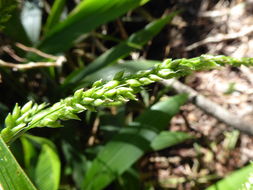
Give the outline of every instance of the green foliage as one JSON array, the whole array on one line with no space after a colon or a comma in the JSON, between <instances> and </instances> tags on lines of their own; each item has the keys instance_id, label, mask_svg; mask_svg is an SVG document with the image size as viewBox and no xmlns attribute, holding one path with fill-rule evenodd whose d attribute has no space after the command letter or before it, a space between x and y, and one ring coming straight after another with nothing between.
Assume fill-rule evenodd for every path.
<instances>
[{"instance_id":1,"label":"green foliage","mask_svg":"<svg viewBox=\"0 0 253 190\"><path fill-rule=\"evenodd\" d=\"M38 137L25 134L21 139L25 160L25 167L27 170L28 175L32 178L35 184L38 189L43 190L51 189L52 190L56 190L59 188L61 163L57 153L55 145L49 140L45 138ZM39 147L39 152L37 148L35 147ZM36 164L34 161L37 160Z\"/></svg>"},{"instance_id":2,"label":"green foliage","mask_svg":"<svg viewBox=\"0 0 253 190\"><path fill-rule=\"evenodd\" d=\"M162 131L161 133L154 138L151 144L152 149L156 151L161 150L180 143L185 141L186 140L193 138L193 137L186 133L180 132Z\"/></svg>"},{"instance_id":3,"label":"green foliage","mask_svg":"<svg viewBox=\"0 0 253 190\"><path fill-rule=\"evenodd\" d=\"M144 70L140 71L135 74L125 76L122 72L116 74L113 80L105 83L101 80L94 82L92 88L86 91L82 89L75 92L73 96L64 99L50 107L45 108L46 104L37 105L29 102L21 108L16 104L12 114L8 115L5 121L6 128L1 131L1 136L9 143L26 131L32 128L45 126L56 127L60 126L59 120L79 119L76 114L86 110L94 111L97 106L108 106L122 104L130 99L136 100L135 93L139 92L142 86L164 79L186 75L193 71L203 69L208 62L208 68L216 67L227 63L234 64L244 64L245 58L241 59L236 59L223 56L216 56L204 55L197 58L187 59L167 60L160 64L155 65L152 69ZM151 110L146 112L138 118L127 128L116 135L105 147L98 155L87 172L83 185L83 189L102 189L125 171L142 155L152 147L156 150L170 146L189 138L186 134L164 132L158 135L159 131L163 130L169 120L177 111L179 106L186 100L180 96L166 102L161 102L151 107ZM38 166L35 170L35 176L44 173L45 168L50 171L44 164L48 156L56 162L57 157L51 150L49 146L45 145L42 148L42 153L39 157ZM41 189L46 189L49 184L42 184ZM131 153L128 157L124 157L126 151ZM247 59L246 65L251 64L249 60L251 59ZM35 181L41 179L38 177Z\"/></svg>"},{"instance_id":4,"label":"green foliage","mask_svg":"<svg viewBox=\"0 0 253 190\"><path fill-rule=\"evenodd\" d=\"M229 95L236 91L236 83L233 82L229 84L228 87L224 93L225 95Z\"/></svg>"},{"instance_id":5,"label":"green foliage","mask_svg":"<svg viewBox=\"0 0 253 190\"><path fill-rule=\"evenodd\" d=\"M1 131L2 138L7 139L9 139L7 142L9 143L13 140L18 137L25 132L26 125L25 123L29 122L29 119L30 117L42 112L43 108L47 107L46 106L46 103L40 104L41 105L35 104L31 101L27 103L21 108L17 103L15 106L12 113L9 113L5 120L5 124L6 128L5 129ZM10 135L16 138L13 139L10 139L10 136ZM36 122L36 116L34 119L35 119Z\"/></svg>"},{"instance_id":6,"label":"green foliage","mask_svg":"<svg viewBox=\"0 0 253 190\"><path fill-rule=\"evenodd\" d=\"M49 15L47 19L47 21L44 27L44 32L46 33L50 30L56 25L59 23L61 15L63 11L66 1L67 0L56 0L53 5Z\"/></svg>"},{"instance_id":7,"label":"green foliage","mask_svg":"<svg viewBox=\"0 0 253 190\"><path fill-rule=\"evenodd\" d=\"M17 103L12 113L8 115L5 121L6 128L0 132L5 141L9 143L26 131L35 127L42 127L46 126L53 127L60 127L59 120L79 119L76 114L88 109L92 111L98 106L108 106L122 104L130 99L136 100L135 93L139 92L142 86L158 81L174 77L183 76L197 70L209 68L216 67L227 64L237 65L244 64L248 65L252 63L252 59L235 59L230 57L203 55L197 58L187 59L167 60L160 64L155 65L153 68L140 71L135 74L125 76L122 72L116 74L113 80L105 83L101 80L94 82L92 88L86 91L82 89L75 92L73 96L64 99L50 107L45 108L46 104L37 105L29 102L21 108ZM107 185L114 179L123 173L127 169L142 155L152 146L154 149L158 149L175 144L190 137L186 135L180 135L174 140L166 142L162 140L164 137L170 135L162 133L160 139L154 139L162 129L163 130L169 120L177 111L179 106L186 100L180 96L166 102L161 102L155 105L148 111L142 115L125 130L121 132L106 145L104 149L93 162L86 175L83 186L84 189L101 189ZM39 158L39 165L35 171L35 174L44 173L44 169L47 168L43 164L49 155L56 163L57 157L45 144L42 149L42 154ZM126 160L123 159L126 151L131 153ZM49 184L42 184L42 189L46 189ZM101 171L103 167L105 170L102 175ZM150 145L149 145L153 139L156 140Z\"/></svg>"},{"instance_id":8,"label":"green foliage","mask_svg":"<svg viewBox=\"0 0 253 190\"><path fill-rule=\"evenodd\" d=\"M91 190L94 189L98 190L102 189L109 184L113 180L118 177L130 167L134 163L146 152L151 150L151 143L159 134L159 132L165 129L173 115L175 115L178 111L180 106L187 100L187 96L181 95L182 96L177 96L163 102L160 102L154 105L148 110L138 117L134 122L129 124L129 127L124 128L117 134L107 143L103 149L97 156L92 163L88 171L87 172L84 180L83 189Z\"/></svg>"},{"instance_id":9,"label":"green foliage","mask_svg":"<svg viewBox=\"0 0 253 190\"><path fill-rule=\"evenodd\" d=\"M165 27L178 12L173 12L169 15L153 20L142 29L131 33L128 38L122 40L110 35L100 34L103 25L114 20L120 16L148 2L150 0L87 0L81 1L68 13L64 10L69 4L64 0L54 0L50 12L37 32L41 35L36 48L44 52L56 55L66 52L66 58L71 57L71 50L74 46L87 42L85 38L90 39L94 38L93 30L105 40L117 42L107 48L100 56L95 56L86 66L81 57L77 57L80 66L73 65L70 58L66 68L70 70L65 73L65 67L58 69L53 68L37 70L31 72L25 71L17 74L5 69L0 68L1 75L10 90L7 94L18 94L23 102L30 101L23 106L16 104L12 112L7 115L4 122L4 128L0 133L0 189L8 190L17 189L35 189L12 155L5 143L9 145L20 137L23 150L24 170L37 188L41 190L72 189L73 185L78 189L105 189L109 184L116 189L139 189L143 188L136 165L137 161L148 152L161 150L183 142L194 137L182 132L172 132L166 130L170 120L178 112L179 108L188 98L184 95L178 95L164 101L159 100L168 91L163 88L153 102L149 102L149 93L144 92L147 85L163 80L187 75L195 71L218 68L227 64L234 66L244 65L253 66L253 58L235 58L224 56L203 55L199 57L188 59L168 59L163 62L147 60L122 60L125 64L118 64L118 61L128 56L134 51L138 51ZM8 1L0 0L0 27L5 26L4 34L16 42L20 42L27 45L31 44L30 40L20 21L20 10L13 12L17 4L12 0ZM80 123L67 120L82 120L82 124L95 126L97 120L93 118L99 118L100 122L98 134L98 141L93 146L89 145L84 151L83 139L79 139L81 135L77 128ZM30 91L16 77L25 78L26 74L32 83L39 78L43 81L43 85L39 87L42 98ZM26 134L28 130L41 127L57 128L62 126L66 128L52 130L60 130L52 136L48 133L46 138L38 137ZM27 62L34 61L48 61L28 51L18 51L17 55L25 57ZM139 115L131 120L126 115L132 103ZM236 184L236 188L246 181L237 176L228 181ZM116 115L109 114L103 107L111 107L118 106ZM226 182L218 182L216 186L226 189L230 188L226 180ZM62 178L64 184L70 181L71 187L61 187L60 181ZM75 90L89 84L94 83L88 91L83 89ZM64 96L71 91L76 91L72 95L59 101ZM85 138L90 138L89 128L85 130ZM142 96L145 104L135 101ZM52 101L54 104L47 103L37 104L36 102ZM12 178L15 171L19 174L17 178ZM62 161L59 157L58 150L64 157ZM43 94L44 87L49 93ZM239 176L247 176L243 171ZM234 141L228 145L235 145ZM131 100L131 104L125 104ZM233 138L237 139L236 133ZM80 113L86 111L84 115Z\"/></svg>"},{"instance_id":10,"label":"green foliage","mask_svg":"<svg viewBox=\"0 0 253 190\"><path fill-rule=\"evenodd\" d=\"M253 188L253 179L252 175L253 177L252 173L250 173L248 178L246 182L244 183L240 189L241 190L252 190Z\"/></svg>"},{"instance_id":11,"label":"green foliage","mask_svg":"<svg viewBox=\"0 0 253 190\"><path fill-rule=\"evenodd\" d=\"M232 174L225 178L206 189L207 190L223 190L227 189L232 190L237 190L241 188L245 189L242 184L245 184L245 188L246 187L246 183L248 178L252 172L253 167L252 166L251 164L247 166L242 168L239 170L232 173Z\"/></svg>"},{"instance_id":12,"label":"green foliage","mask_svg":"<svg viewBox=\"0 0 253 190\"><path fill-rule=\"evenodd\" d=\"M203 55L199 57L188 59L165 60L162 64L157 64L151 69L139 71L136 74L123 76L123 72L121 75L116 74L113 80L106 82L101 80L94 82L92 88L86 91L82 89L76 91L73 96L64 99L50 107L45 108L46 104L37 105L30 102L21 108L17 103L12 113L8 115L5 121L6 128L0 132L4 140L8 143L20 136L24 132L35 127L42 127L46 126L51 127L61 127L59 120L75 119L79 119L76 114L87 110L95 111L97 106L113 106L120 105L130 100L137 100L135 94L141 90L143 86L165 79L183 76L189 74L193 71L215 68L227 64L238 65L249 65L253 64L253 58L243 58L239 59L223 56Z\"/></svg>"},{"instance_id":13,"label":"green foliage","mask_svg":"<svg viewBox=\"0 0 253 190\"><path fill-rule=\"evenodd\" d=\"M157 34L167 23L171 21L174 16L175 16L176 12L165 17L152 22L149 24L143 29L131 35L127 40L122 42L119 44L108 50L97 58L86 67L74 72L64 81L63 86L69 85L72 84L72 85L80 81L80 80L84 80L87 75L90 75L96 71L101 69L116 62L119 59L121 59L129 55L133 50L137 49L141 49L144 44L145 44Z\"/></svg>"},{"instance_id":14,"label":"green foliage","mask_svg":"<svg viewBox=\"0 0 253 190\"><path fill-rule=\"evenodd\" d=\"M57 53L65 51L71 47L74 41L80 36L94 29L100 25L112 20L125 13L129 10L148 2L148 0L113 0L115 1L107 0L102 0L98 1L90 0L85 0L80 3L71 13L65 20L58 24L49 31L46 35L45 39L39 44L38 48L43 51L49 53Z\"/></svg>"},{"instance_id":15,"label":"green foliage","mask_svg":"<svg viewBox=\"0 0 253 190\"><path fill-rule=\"evenodd\" d=\"M0 189L9 190L25 190L23 189L30 190L36 190L36 189L32 184L30 180L29 180L24 172L18 164L16 160L10 151L8 147L0 136L0 150L1 154L0 159Z\"/></svg>"},{"instance_id":16,"label":"green foliage","mask_svg":"<svg viewBox=\"0 0 253 190\"><path fill-rule=\"evenodd\" d=\"M38 164L35 171L35 183L39 185L37 185L39 189L44 190L50 189L55 190L59 189L58 188L60 176L59 174L60 168L60 164L59 159L56 153L47 145L43 145L41 155L40 155L38 160Z\"/></svg>"},{"instance_id":17,"label":"green foliage","mask_svg":"<svg viewBox=\"0 0 253 190\"><path fill-rule=\"evenodd\" d=\"M99 81L94 85L92 89L84 92L83 90L76 91L74 95L68 98L64 99L50 107L45 103L37 104L30 101L21 108L17 103L14 109L5 119L5 128L1 131L1 135L5 140L9 144L25 133L26 131L35 127L61 127L60 120L79 119L77 114L85 110L95 111L97 106L107 106L116 105L124 103L130 99L136 99L134 94L138 92L141 88L137 89L134 93L132 89L127 87L123 80L123 73L117 75L114 81L110 82L106 85L105 82ZM60 53L67 50L75 44L78 38L82 39L83 34L88 33L100 25L112 20L137 6L145 4L149 0L140 0L136 1L130 0L118 0L110 1L106 0L98 1L90 0L81 2L74 9L64 20L60 21L63 10L66 5L66 1L62 0L56 0L54 4L43 28L42 39L37 46L38 49L50 53ZM55 150L48 142L38 142L38 137L34 137L26 135L21 138L24 151L25 168L35 185L41 189L57 189L59 182L59 165L60 163ZM153 37L170 21L174 14L160 19L148 25L142 30L131 35L129 39L121 43L112 50L105 53L110 59L106 59L102 64L96 64L92 63L94 70L104 67L130 54L133 49L139 49ZM15 40L29 45L28 31L25 31L20 21L20 15L18 10L6 26L5 34ZM82 183L81 175L82 171L77 172L77 168L85 167L77 164L73 160L69 160L78 176L72 175L77 185ZM10 84L15 90L21 94L19 90L22 86L18 82L12 83L12 77L9 72L4 71L10 79ZM46 73L46 78L51 82L55 71L51 68L49 77L47 72L41 71L42 75ZM28 61L33 60L42 59L32 53L28 53L27 58ZM84 156L79 156L82 160L83 165L85 160ZM48 180L44 179L50 175L54 175ZM85 72L90 73L89 68ZM78 75L80 80L83 76ZM105 83L103 87L99 84ZM97 59L98 63L102 59ZM91 91L95 90L95 94ZM115 84L116 89L113 89Z\"/></svg>"},{"instance_id":18,"label":"green foliage","mask_svg":"<svg viewBox=\"0 0 253 190\"><path fill-rule=\"evenodd\" d=\"M4 26L7 21L11 18L11 14L12 14L17 5L17 4L16 0L0 0L0 11L1 15L0 20L0 30L4 29Z\"/></svg>"}]
</instances>

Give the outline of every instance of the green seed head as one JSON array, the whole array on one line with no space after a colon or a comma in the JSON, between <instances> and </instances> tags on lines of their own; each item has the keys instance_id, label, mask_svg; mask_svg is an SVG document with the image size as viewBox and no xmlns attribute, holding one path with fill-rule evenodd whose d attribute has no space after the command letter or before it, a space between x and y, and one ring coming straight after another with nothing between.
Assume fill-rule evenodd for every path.
<instances>
[{"instance_id":1,"label":"green seed head","mask_svg":"<svg viewBox=\"0 0 253 190\"><path fill-rule=\"evenodd\" d=\"M124 87L120 87L118 88L117 89L117 94L122 95L124 95L126 93L131 92L132 94L133 90L132 88Z\"/></svg>"},{"instance_id":2,"label":"green seed head","mask_svg":"<svg viewBox=\"0 0 253 190\"><path fill-rule=\"evenodd\" d=\"M131 87L138 87L142 85L138 80L134 79L130 79L125 82Z\"/></svg>"},{"instance_id":3,"label":"green seed head","mask_svg":"<svg viewBox=\"0 0 253 190\"><path fill-rule=\"evenodd\" d=\"M176 73L169 69L163 69L159 71L158 72L158 76L163 77L161 78L166 78L171 74Z\"/></svg>"},{"instance_id":4,"label":"green seed head","mask_svg":"<svg viewBox=\"0 0 253 190\"><path fill-rule=\"evenodd\" d=\"M107 91L103 94L107 97L113 97L117 92L117 90L116 89L112 89Z\"/></svg>"},{"instance_id":5,"label":"green seed head","mask_svg":"<svg viewBox=\"0 0 253 190\"><path fill-rule=\"evenodd\" d=\"M23 114L31 109L33 103L34 102L30 101L24 105L21 110L22 115Z\"/></svg>"},{"instance_id":6,"label":"green seed head","mask_svg":"<svg viewBox=\"0 0 253 190\"><path fill-rule=\"evenodd\" d=\"M114 88L120 84L120 82L116 80L111 80L113 81L110 81L104 85L104 88L109 89L110 89Z\"/></svg>"},{"instance_id":7,"label":"green seed head","mask_svg":"<svg viewBox=\"0 0 253 190\"><path fill-rule=\"evenodd\" d=\"M96 91L95 90L94 96L96 97L100 97L104 94L106 90L104 89L100 89Z\"/></svg>"},{"instance_id":8,"label":"green seed head","mask_svg":"<svg viewBox=\"0 0 253 190\"><path fill-rule=\"evenodd\" d=\"M94 88L102 85L103 84L102 79L99 80L93 83L92 88Z\"/></svg>"},{"instance_id":9,"label":"green seed head","mask_svg":"<svg viewBox=\"0 0 253 190\"><path fill-rule=\"evenodd\" d=\"M20 105L19 107L18 104L16 104L12 113L12 116L15 121L20 115L21 113Z\"/></svg>"},{"instance_id":10,"label":"green seed head","mask_svg":"<svg viewBox=\"0 0 253 190\"><path fill-rule=\"evenodd\" d=\"M86 104L88 104L94 101L94 98L86 97L83 98L83 103Z\"/></svg>"},{"instance_id":11,"label":"green seed head","mask_svg":"<svg viewBox=\"0 0 253 190\"><path fill-rule=\"evenodd\" d=\"M153 81L146 77L143 77L138 80L144 85L147 85L153 83Z\"/></svg>"},{"instance_id":12,"label":"green seed head","mask_svg":"<svg viewBox=\"0 0 253 190\"><path fill-rule=\"evenodd\" d=\"M15 125L15 121L10 113L9 113L5 120L5 127L8 128L13 128Z\"/></svg>"},{"instance_id":13,"label":"green seed head","mask_svg":"<svg viewBox=\"0 0 253 190\"><path fill-rule=\"evenodd\" d=\"M90 88L92 89L86 90L85 93L84 91L82 96L83 98L86 97L91 97L93 94L95 90L95 88Z\"/></svg>"},{"instance_id":14,"label":"green seed head","mask_svg":"<svg viewBox=\"0 0 253 190\"><path fill-rule=\"evenodd\" d=\"M99 106L103 104L105 102L101 99L97 99L93 102L94 106Z\"/></svg>"},{"instance_id":15,"label":"green seed head","mask_svg":"<svg viewBox=\"0 0 253 190\"><path fill-rule=\"evenodd\" d=\"M74 97L77 99L81 99L83 94L83 89L81 89L77 90L74 94Z\"/></svg>"},{"instance_id":16,"label":"green seed head","mask_svg":"<svg viewBox=\"0 0 253 190\"><path fill-rule=\"evenodd\" d=\"M150 74L149 77L149 79L153 80L151 81L156 81L157 82L162 80L162 78L156 75L152 74Z\"/></svg>"}]
</instances>

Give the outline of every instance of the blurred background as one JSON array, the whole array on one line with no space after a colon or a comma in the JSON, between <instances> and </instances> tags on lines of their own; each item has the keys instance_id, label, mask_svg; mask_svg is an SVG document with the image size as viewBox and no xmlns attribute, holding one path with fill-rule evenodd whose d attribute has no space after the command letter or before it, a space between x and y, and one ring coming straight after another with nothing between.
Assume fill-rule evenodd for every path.
<instances>
[{"instance_id":1,"label":"blurred background","mask_svg":"<svg viewBox=\"0 0 253 190\"><path fill-rule=\"evenodd\" d=\"M38 103L47 102L52 104L70 95L79 88L88 89L94 81L101 79L110 80L116 72L123 70L129 74L147 68L168 58L186 58L197 57L202 54L225 55L235 57L253 57L253 0L117 0L67 0L2 0L0 4L0 110L0 127L4 128L4 119L17 102L22 105L31 100ZM159 189L198 190L207 188L232 172L247 165L253 157L253 139L251 135L236 130L200 109L191 101L181 107L179 113L175 115L166 129L173 132L183 132L194 137L176 145L165 147L158 151L145 152L126 172L99 189ZM80 189L84 178L94 159L120 128L131 122L148 108L162 99L176 94L172 87L157 83L144 88L138 95L140 102L131 101L124 106L108 108L100 108L95 112L88 111L80 114L81 121L66 121L63 128L56 129L42 128L31 130L29 135L15 142L11 148L19 162L36 184L36 176L32 170L36 170L44 141L34 140L38 136L52 142L61 166L60 176L55 189L69 190ZM245 121L250 125L253 120L253 68L228 66L217 70L199 72L179 79L182 83ZM26 143L30 144L34 153L28 158L23 155L29 154ZM46 187L38 185L42 189Z\"/></svg>"}]
</instances>

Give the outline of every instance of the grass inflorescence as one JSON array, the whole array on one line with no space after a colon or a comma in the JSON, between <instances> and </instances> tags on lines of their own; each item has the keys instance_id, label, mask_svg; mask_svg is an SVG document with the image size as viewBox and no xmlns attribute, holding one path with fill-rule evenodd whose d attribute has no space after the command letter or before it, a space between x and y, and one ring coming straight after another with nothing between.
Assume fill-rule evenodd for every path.
<instances>
[{"instance_id":1,"label":"grass inflorescence","mask_svg":"<svg viewBox=\"0 0 253 190\"><path fill-rule=\"evenodd\" d=\"M85 91L82 89L77 90L74 95L66 98L50 106L44 103L39 105L30 101L21 108L17 103L12 113L9 113L5 120L5 128L1 131L1 135L5 142L10 143L28 130L35 127L61 127L60 120L79 119L77 114L86 110L90 110L95 111L97 106L113 106L120 105L130 100L137 100L136 94L141 90L142 86L166 79L184 76L189 74L194 71L213 69L228 64L234 66L238 66L243 65L248 66L253 65L253 58L236 58L220 55L216 56L208 55L203 55L199 57L187 59L174 59L176 60L168 59L160 64L156 64L154 67L147 70L143 70L131 75L126 75L122 72L117 73L111 81L104 81L100 80L95 82L90 89Z\"/></svg>"}]
</instances>

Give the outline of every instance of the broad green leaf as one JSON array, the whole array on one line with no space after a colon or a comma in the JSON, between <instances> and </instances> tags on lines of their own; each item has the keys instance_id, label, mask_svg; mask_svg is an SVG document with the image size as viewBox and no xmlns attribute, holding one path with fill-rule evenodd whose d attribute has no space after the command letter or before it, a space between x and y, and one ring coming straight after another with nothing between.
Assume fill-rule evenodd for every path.
<instances>
[{"instance_id":1,"label":"broad green leaf","mask_svg":"<svg viewBox=\"0 0 253 190\"><path fill-rule=\"evenodd\" d=\"M55 26L59 23L61 15L65 5L66 0L55 0L50 12L50 13L47 19L46 23L44 27L44 32L47 33L49 31Z\"/></svg>"},{"instance_id":2,"label":"broad green leaf","mask_svg":"<svg viewBox=\"0 0 253 190\"><path fill-rule=\"evenodd\" d=\"M20 14L19 10L18 10L13 13L11 18L10 19L5 25L5 27L3 31L7 36L13 40L21 43L27 45L31 45L31 42L21 22L20 18Z\"/></svg>"},{"instance_id":3,"label":"broad green leaf","mask_svg":"<svg viewBox=\"0 0 253 190\"><path fill-rule=\"evenodd\" d=\"M128 11L141 5L147 2L149 0L98 0L100 1L94 0L85 0L80 3L70 14L67 18L52 29L46 36L39 45L38 48L43 51L49 53L53 53L51 54L63 52L69 49L77 38L84 34L89 32L97 27L118 17L122 15Z\"/></svg>"},{"instance_id":4,"label":"broad green leaf","mask_svg":"<svg viewBox=\"0 0 253 190\"><path fill-rule=\"evenodd\" d=\"M182 132L175 132L167 131L163 131L152 141L151 145L152 149L156 151L166 148L167 148L171 146L184 142L186 140L193 138L192 136L186 133Z\"/></svg>"},{"instance_id":5,"label":"broad green leaf","mask_svg":"<svg viewBox=\"0 0 253 190\"><path fill-rule=\"evenodd\" d=\"M7 146L4 142L0 135L0 189L3 190L36 190L36 189L19 165Z\"/></svg>"},{"instance_id":6,"label":"broad green leaf","mask_svg":"<svg viewBox=\"0 0 253 190\"><path fill-rule=\"evenodd\" d=\"M56 148L52 141L51 141L46 138L36 136L25 134L22 136L28 139L28 140L32 142L36 145L41 146L44 144L46 144L52 148L52 149L56 150Z\"/></svg>"},{"instance_id":7,"label":"broad green leaf","mask_svg":"<svg viewBox=\"0 0 253 190\"><path fill-rule=\"evenodd\" d=\"M11 17L14 11L17 7L17 2L14 0L0 0L0 11L1 15L0 20L0 32L4 27L4 26L8 21Z\"/></svg>"},{"instance_id":8,"label":"broad green leaf","mask_svg":"<svg viewBox=\"0 0 253 190\"><path fill-rule=\"evenodd\" d=\"M53 190L57 190L59 186L60 178L60 160L56 152L56 149L53 143L49 140L45 138L29 135L25 134L21 139L21 141L23 145L25 159L25 165L29 174L35 183L36 186L41 190L46 190L48 189Z\"/></svg>"},{"instance_id":9,"label":"broad green leaf","mask_svg":"<svg viewBox=\"0 0 253 190\"><path fill-rule=\"evenodd\" d=\"M127 61L121 64L117 64L106 67L95 72L86 77L85 81L93 82L101 79L106 80L112 80L114 76L117 72L124 71L127 73L132 74L137 72L141 70L145 70L150 68L154 66L156 64L161 63L160 61L150 60L138 60L134 61Z\"/></svg>"},{"instance_id":10,"label":"broad green leaf","mask_svg":"<svg viewBox=\"0 0 253 190\"><path fill-rule=\"evenodd\" d=\"M85 177L82 189L88 190L92 190L94 189L98 190L102 189L112 182L113 180L121 175L137 161L147 151L151 150L150 145L153 139L158 135L161 130L164 130L169 123L170 119L178 112L179 108L187 99L186 95L180 95L169 99L163 102L160 102L152 106L151 109L146 111L127 127L123 128L118 134L113 137L111 141L107 143L103 149L94 160Z\"/></svg>"},{"instance_id":11,"label":"broad green leaf","mask_svg":"<svg viewBox=\"0 0 253 190\"><path fill-rule=\"evenodd\" d=\"M25 137L25 135L20 138L22 145L23 149L24 161L25 168L27 173L31 178L34 177L34 173L36 157L38 156L38 152L36 151L35 147L29 139Z\"/></svg>"},{"instance_id":12,"label":"broad green leaf","mask_svg":"<svg viewBox=\"0 0 253 190\"><path fill-rule=\"evenodd\" d=\"M124 174L118 178L116 188L114 189L121 190L140 190L141 188L141 181L140 174L138 170L134 168L129 168Z\"/></svg>"},{"instance_id":13,"label":"broad green leaf","mask_svg":"<svg viewBox=\"0 0 253 190\"><path fill-rule=\"evenodd\" d=\"M71 177L75 185L76 189L80 189L81 183L82 185L83 177L84 175L88 166L89 162L86 158L87 154L83 152L79 146L77 145L80 145L80 139L78 140L79 139L74 140L72 135L68 135L76 132L76 129L73 129L73 123L71 122L69 127L68 125L61 129L60 134L61 132L61 140L62 138L61 145L62 151L64 159L65 166L64 169L64 174ZM85 152L87 149L86 147Z\"/></svg>"},{"instance_id":14,"label":"broad green leaf","mask_svg":"<svg viewBox=\"0 0 253 190\"><path fill-rule=\"evenodd\" d=\"M38 159L38 157L42 148L42 144L46 144L55 150L56 149L53 143L49 140L45 138L35 136L26 134L24 134L20 139L22 144L24 157L24 162L27 173L31 178L33 181L34 179L34 175L35 169Z\"/></svg>"},{"instance_id":15,"label":"broad green leaf","mask_svg":"<svg viewBox=\"0 0 253 190\"><path fill-rule=\"evenodd\" d=\"M43 144L45 145L42 145L42 150L39 156L39 159L35 169L35 182L39 189L42 190L57 190L59 186L60 178L60 161L58 156L54 150L49 146L47 144Z\"/></svg>"},{"instance_id":16,"label":"broad green leaf","mask_svg":"<svg viewBox=\"0 0 253 190\"><path fill-rule=\"evenodd\" d=\"M148 69L152 67L156 64L161 63L160 61L150 60L137 60L133 61L125 61L124 63L112 65L109 66L101 69L89 75L82 81L78 84L75 87L74 83L71 88L74 90L81 88L90 83L101 79L106 80L111 80L113 79L115 74L121 71L125 71L125 73L133 74L140 70L144 70Z\"/></svg>"},{"instance_id":17,"label":"broad green leaf","mask_svg":"<svg viewBox=\"0 0 253 190\"><path fill-rule=\"evenodd\" d=\"M207 188L206 190L238 190L243 187L243 185L253 173L253 165L251 164L249 165L244 167L234 172L228 176L223 179L219 181L213 185Z\"/></svg>"},{"instance_id":18,"label":"broad green leaf","mask_svg":"<svg viewBox=\"0 0 253 190\"><path fill-rule=\"evenodd\" d=\"M162 28L173 18L176 13L176 12L167 16L152 22L149 24L143 29L131 35L126 41L122 42L104 53L92 62L86 67L76 71L65 80L64 85L68 83L75 83L86 77L86 76L91 74L95 72L104 67L108 66L109 64L116 63L116 61L125 57L129 55L132 51L136 49L136 48L139 49L161 31Z\"/></svg>"}]
</instances>

